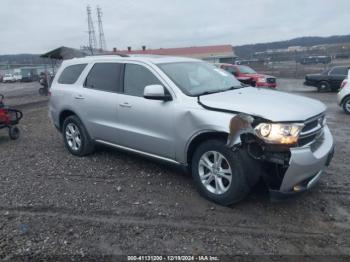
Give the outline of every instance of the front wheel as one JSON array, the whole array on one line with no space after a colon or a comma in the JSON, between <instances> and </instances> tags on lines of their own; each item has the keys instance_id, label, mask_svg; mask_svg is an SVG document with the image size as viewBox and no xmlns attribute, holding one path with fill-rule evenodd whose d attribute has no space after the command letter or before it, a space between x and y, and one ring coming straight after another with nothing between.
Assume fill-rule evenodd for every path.
<instances>
[{"instance_id":1,"label":"front wheel","mask_svg":"<svg viewBox=\"0 0 350 262\"><path fill-rule=\"evenodd\" d=\"M233 151L225 145L225 141L217 140L208 140L200 145L195 151L192 160L192 175L197 188L201 195L210 200L222 205L228 205L236 203L243 199L250 191L250 190L253 185L249 183L248 172L247 173L248 167L245 166L246 162L241 150Z\"/></svg>"},{"instance_id":2,"label":"front wheel","mask_svg":"<svg viewBox=\"0 0 350 262\"><path fill-rule=\"evenodd\" d=\"M345 113L350 114L350 97L349 97L345 99L343 103L343 109Z\"/></svg>"}]
</instances>

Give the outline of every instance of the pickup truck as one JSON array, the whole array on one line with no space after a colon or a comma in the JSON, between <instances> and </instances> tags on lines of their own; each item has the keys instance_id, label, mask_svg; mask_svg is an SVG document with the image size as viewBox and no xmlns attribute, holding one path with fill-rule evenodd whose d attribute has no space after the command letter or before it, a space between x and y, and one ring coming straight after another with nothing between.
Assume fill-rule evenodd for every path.
<instances>
[{"instance_id":1,"label":"pickup truck","mask_svg":"<svg viewBox=\"0 0 350 262\"><path fill-rule=\"evenodd\" d=\"M308 74L305 76L305 80L304 85L317 87L318 92L333 91L338 91L343 80L346 78L349 67L347 66L337 66L326 70L319 74Z\"/></svg>"},{"instance_id":2,"label":"pickup truck","mask_svg":"<svg viewBox=\"0 0 350 262\"><path fill-rule=\"evenodd\" d=\"M221 64L216 64L216 66L227 71L232 74L241 82L248 85L253 86L259 87L276 88L277 86L275 77L258 73L253 69L248 66L244 65L238 65L219 63Z\"/></svg>"},{"instance_id":3,"label":"pickup truck","mask_svg":"<svg viewBox=\"0 0 350 262\"><path fill-rule=\"evenodd\" d=\"M11 74L5 74L5 76L4 76L2 81L5 83L12 83L16 82L16 78Z\"/></svg>"}]
</instances>

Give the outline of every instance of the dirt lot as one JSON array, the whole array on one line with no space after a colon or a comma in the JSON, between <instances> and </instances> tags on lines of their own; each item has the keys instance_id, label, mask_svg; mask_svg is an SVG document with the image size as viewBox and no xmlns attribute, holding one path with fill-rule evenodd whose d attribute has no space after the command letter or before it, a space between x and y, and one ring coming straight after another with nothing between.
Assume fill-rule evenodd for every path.
<instances>
[{"instance_id":1,"label":"dirt lot","mask_svg":"<svg viewBox=\"0 0 350 262\"><path fill-rule=\"evenodd\" d=\"M17 141L10 141L5 130L0 130L0 260L11 260L14 255L45 256L78 255L88 257L104 255L133 254L157 255L162 254L211 254L215 255L236 254L285 254L350 255L350 169L349 156L350 116L344 114L337 105L335 93L318 94L312 89L303 87L300 80L279 80L280 89L319 99L328 105L328 122L336 141L336 151L333 161L318 185L314 190L297 198L279 203L271 203L267 194L260 186L244 202L232 207L221 207L201 198L195 190L190 176L175 168L133 155L102 147L90 157L78 158L70 155L64 147L62 138L49 121L47 103L44 98L37 95L38 84L0 84L0 91L8 95L10 104L21 105L25 116L21 123L22 137Z\"/></svg>"}]
</instances>

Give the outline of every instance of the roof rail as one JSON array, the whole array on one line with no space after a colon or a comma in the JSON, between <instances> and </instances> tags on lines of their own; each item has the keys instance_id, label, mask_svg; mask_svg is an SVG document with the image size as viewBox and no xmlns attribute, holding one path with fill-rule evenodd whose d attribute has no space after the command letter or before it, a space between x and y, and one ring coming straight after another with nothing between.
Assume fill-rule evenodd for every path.
<instances>
[{"instance_id":1,"label":"roof rail","mask_svg":"<svg viewBox=\"0 0 350 262\"><path fill-rule=\"evenodd\" d=\"M122 57L130 57L129 55L120 53L101 53L97 54L93 54L92 56L105 56L112 55L110 56L115 55Z\"/></svg>"}]
</instances>

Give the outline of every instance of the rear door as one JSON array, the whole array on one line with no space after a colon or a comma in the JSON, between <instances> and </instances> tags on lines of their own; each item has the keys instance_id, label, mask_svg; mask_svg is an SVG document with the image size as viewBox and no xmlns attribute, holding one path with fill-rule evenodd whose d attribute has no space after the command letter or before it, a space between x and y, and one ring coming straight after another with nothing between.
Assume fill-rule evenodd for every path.
<instances>
[{"instance_id":1,"label":"rear door","mask_svg":"<svg viewBox=\"0 0 350 262\"><path fill-rule=\"evenodd\" d=\"M175 158L174 141L173 137L174 131L174 111L175 101L164 101L145 99L143 96L145 86L155 84L160 84L167 90L165 86L162 82L155 74L156 72L146 65L134 63L128 63L125 65L124 82L124 92L120 96L118 108L119 112L120 132L120 145L156 155L173 159Z\"/></svg>"},{"instance_id":2,"label":"rear door","mask_svg":"<svg viewBox=\"0 0 350 262\"><path fill-rule=\"evenodd\" d=\"M85 79L83 88L79 88L79 92L75 97L76 103L79 103L79 113L82 117L84 124L92 138L96 140L101 140L113 143L119 143L118 122L118 113L119 93L122 89L121 77L122 75L123 64L114 62L97 62L92 65L90 70Z\"/></svg>"}]
</instances>

